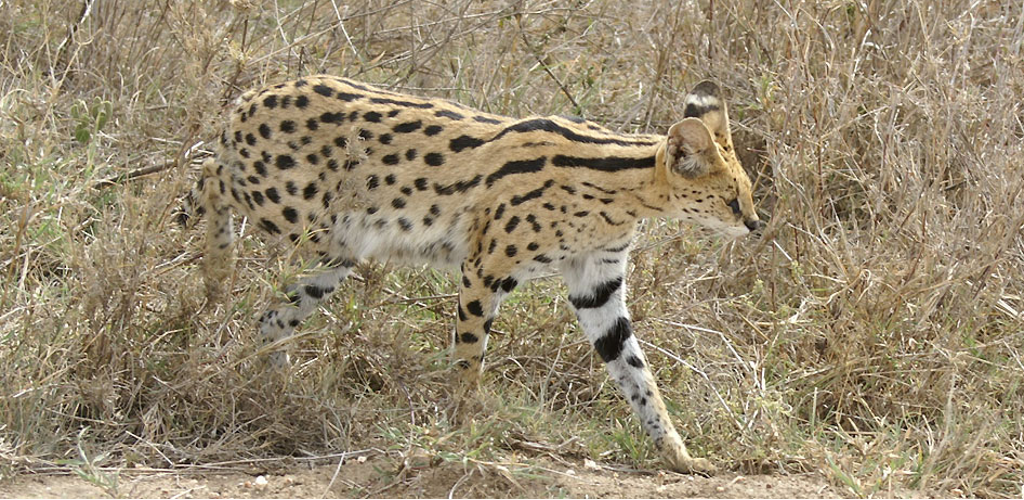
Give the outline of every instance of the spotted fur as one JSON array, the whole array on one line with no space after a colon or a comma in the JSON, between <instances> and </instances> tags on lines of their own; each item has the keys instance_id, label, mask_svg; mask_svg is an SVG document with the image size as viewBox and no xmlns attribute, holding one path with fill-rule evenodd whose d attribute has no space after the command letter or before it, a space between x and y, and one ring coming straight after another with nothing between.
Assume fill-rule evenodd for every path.
<instances>
[{"instance_id":1,"label":"spotted fur","mask_svg":"<svg viewBox=\"0 0 1024 500\"><path fill-rule=\"evenodd\" d=\"M670 419L633 330L625 303L627 257L639 220L655 217L670 217L695 222L731 236L742 236L762 226L753 207L750 182L733 151L725 103L714 83L702 82L686 97L684 119L672 126L666 136L619 134L583 119L553 116L517 119L485 113L447 101L394 93L343 78L315 76L244 93L219 139L219 153L204 164L201 179L181 217L204 212L209 219L204 267L211 294L216 294L231 272L232 212L244 215L265 231L314 248L322 255L324 270L288 287L289 301L269 308L260 319L260 332L266 341L286 339L319 302L334 293L360 259L380 259L453 267L461 269L453 361L464 387L475 387L482 369L489 331L502 299L524 280L551 269L560 271L569 287L569 298L583 330L671 468L680 471L711 472L708 460L691 458ZM271 358L276 365L288 365L286 349Z\"/></svg>"}]
</instances>

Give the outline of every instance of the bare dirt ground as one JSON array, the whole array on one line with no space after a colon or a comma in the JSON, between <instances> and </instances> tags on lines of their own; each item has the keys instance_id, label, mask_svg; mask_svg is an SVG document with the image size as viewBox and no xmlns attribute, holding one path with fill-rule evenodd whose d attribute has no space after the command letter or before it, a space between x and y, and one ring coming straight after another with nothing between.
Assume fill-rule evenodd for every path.
<instances>
[{"instance_id":1,"label":"bare dirt ground","mask_svg":"<svg viewBox=\"0 0 1024 500\"><path fill-rule=\"evenodd\" d=\"M639 498L840 498L844 494L819 474L747 476L727 473L712 477L620 469L588 463L577 463L542 459L518 466L504 466L452 463L411 465L407 459L396 470L393 462L378 458L370 458L364 461L355 460L333 465L296 464L263 468L251 466L214 471L203 469L180 471L125 470L118 474L116 489L103 488L82 477L65 475L25 474L0 486L0 498L99 498L110 497L185 498L414 497L418 498L463 497L507 498L512 497ZM884 496L906 497L905 492L883 492Z\"/></svg>"}]
</instances>

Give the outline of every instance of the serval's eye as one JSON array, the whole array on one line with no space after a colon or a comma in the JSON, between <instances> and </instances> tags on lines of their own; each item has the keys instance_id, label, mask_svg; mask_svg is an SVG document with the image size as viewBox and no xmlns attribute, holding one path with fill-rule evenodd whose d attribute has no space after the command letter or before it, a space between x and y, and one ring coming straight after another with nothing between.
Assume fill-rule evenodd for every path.
<instances>
[{"instance_id":1,"label":"serval's eye","mask_svg":"<svg viewBox=\"0 0 1024 500\"><path fill-rule=\"evenodd\" d=\"M737 197L728 203L728 205L734 214L741 217L742 214Z\"/></svg>"}]
</instances>

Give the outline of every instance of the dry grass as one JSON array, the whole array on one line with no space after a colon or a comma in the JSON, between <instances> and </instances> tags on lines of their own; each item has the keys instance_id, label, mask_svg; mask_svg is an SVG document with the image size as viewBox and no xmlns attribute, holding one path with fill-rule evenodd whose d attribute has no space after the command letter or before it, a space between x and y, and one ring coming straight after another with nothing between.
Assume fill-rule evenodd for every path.
<instances>
[{"instance_id":1,"label":"dry grass","mask_svg":"<svg viewBox=\"0 0 1024 500\"><path fill-rule=\"evenodd\" d=\"M446 460L498 460L530 443L547 443L558 453L652 466L653 452L574 326L560 283L546 279L521 288L503 308L489 355L494 414L469 430L451 426L442 416L447 397L444 348L453 318L454 288L443 273L367 265L330 306L302 327L301 364L288 381L262 377L253 341L254 320L285 276L299 271L279 247L245 239L229 305L205 304L197 265L200 231L181 231L170 222L169 212L191 181L190 160L202 155L229 100L253 85L323 71L510 114L577 113L626 131L663 131L679 114L684 89L709 76L730 93L737 144L758 187L755 199L771 222L763 238L726 243L664 221L651 222L633 258L631 309L670 406L695 451L743 473L820 470L851 495L885 494L893 486L950 495L1017 496L1024 481L1024 18L1020 2L979 1L758 2L470 1L246 1L100 2L0 1L0 470L0 478L26 468L71 467L89 474L97 465L177 467L220 460L363 449L426 449ZM168 165L168 169L97 190L94 183L141 168Z\"/></svg>"}]
</instances>

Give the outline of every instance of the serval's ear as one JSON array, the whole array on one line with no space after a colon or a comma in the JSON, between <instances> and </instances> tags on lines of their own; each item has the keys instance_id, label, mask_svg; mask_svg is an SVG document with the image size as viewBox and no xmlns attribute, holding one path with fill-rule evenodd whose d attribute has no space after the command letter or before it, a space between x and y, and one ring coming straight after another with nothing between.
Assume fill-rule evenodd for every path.
<instances>
[{"instance_id":1,"label":"serval's ear","mask_svg":"<svg viewBox=\"0 0 1024 500\"><path fill-rule=\"evenodd\" d=\"M732 144L726 103L718 86L710 81L702 81L685 98L684 117L691 117L700 119L712 133L717 143L727 150L731 149Z\"/></svg>"},{"instance_id":2,"label":"serval's ear","mask_svg":"<svg viewBox=\"0 0 1024 500\"><path fill-rule=\"evenodd\" d=\"M711 133L702 121L697 118L687 118L671 126L668 133L665 154L665 161L669 170L689 179L701 177L708 174L716 163L722 161L717 149L714 145Z\"/></svg>"}]
</instances>

